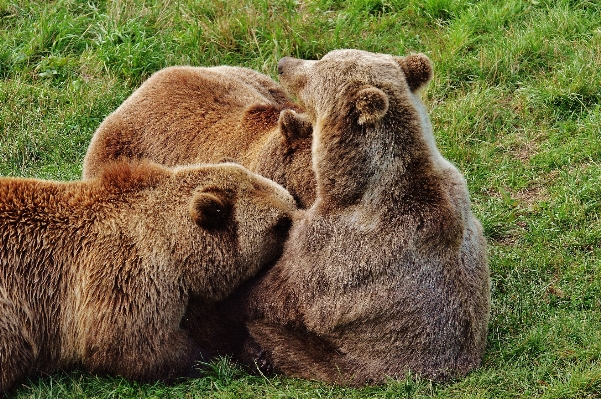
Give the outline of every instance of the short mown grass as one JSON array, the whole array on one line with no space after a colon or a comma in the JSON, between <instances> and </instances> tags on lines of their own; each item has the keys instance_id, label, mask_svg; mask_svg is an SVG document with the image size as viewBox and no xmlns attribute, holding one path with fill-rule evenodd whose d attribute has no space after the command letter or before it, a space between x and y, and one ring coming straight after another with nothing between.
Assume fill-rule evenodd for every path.
<instances>
[{"instance_id":1,"label":"short mown grass","mask_svg":"<svg viewBox=\"0 0 601 399\"><path fill-rule=\"evenodd\" d=\"M497 398L601 398L601 62L601 3L595 0L481 0L359 0L350 2L334 0L129 0L103 1L93 0L21 1L0 0L0 175L69 180L79 179L83 155L97 125L152 73L165 66L181 64L209 66L223 64L245 66L275 76L276 62L285 55L315 59L336 48L355 48L400 55L418 51L426 53L435 63L435 77L422 95L429 109L441 152L462 170L468 182L475 212L483 224L488 241L492 279L492 308L487 350L482 367L463 379L439 385L408 375L405 379L358 390L281 377L265 378L250 375L226 359L202 367L206 376L172 385L132 383L119 378L101 378L78 371L30 378L13 396L17 398L257 398Z\"/></svg>"}]
</instances>

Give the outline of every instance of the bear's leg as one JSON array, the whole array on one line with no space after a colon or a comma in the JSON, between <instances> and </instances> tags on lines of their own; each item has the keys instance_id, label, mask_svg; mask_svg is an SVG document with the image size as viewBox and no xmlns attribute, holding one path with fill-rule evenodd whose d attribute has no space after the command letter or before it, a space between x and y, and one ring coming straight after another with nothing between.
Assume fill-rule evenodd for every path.
<instances>
[{"instance_id":1,"label":"bear's leg","mask_svg":"<svg viewBox=\"0 0 601 399\"><path fill-rule=\"evenodd\" d=\"M188 377L195 376L194 371L195 362L201 359L201 351L197 344L191 339L186 331L179 329L168 334L163 335L162 339L151 339L148 343L152 342L152 345L131 347L127 351L123 353L123 359L125 363L137 365L128 370L123 370L121 374L130 379L152 381L156 380L171 381L180 377Z\"/></svg>"},{"instance_id":2,"label":"bear's leg","mask_svg":"<svg viewBox=\"0 0 601 399\"><path fill-rule=\"evenodd\" d=\"M132 380L141 381L171 381L179 377L193 376L195 361L200 360L200 350L185 330L179 329L168 332L162 331L153 331L147 326L143 326L133 334L127 334L121 329L114 330L108 335L106 330L99 334L88 337L83 362L85 367L90 371L95 373L113 375L120 375Z\"/></svg>"},{"instance_id":3,"label":"bear's leg","mask_svg":"<svg viewBox=\"0 0 601 399\"><path fill-rule=\"evenodd\" d=\"M212 303L192 302L188 308L182 322L182 328L188 331L193 340L198 344L202 352L202 361L209 361L218 356L226 356L239 357L242 352L242 346L247 337L247 333L240 310L241 306L231 301L232 295L227 300L216 304Z\"/></svg>"},{"instance_id":4,"label":"bear's leg","mask_svg":"<svg viewBox=\"0 0 601 399\"><path fill-rule=\"evenodd\" d=\"M289 376L355 386L357 382L352 367L346 356L325 340L307 331L298 331L289 329L283 326L272 325L259 321L253 321L247 325L251 337L245 346L244 362L251 367L257 368L262 372L274 371Z\"/></svg>"},{"instance_id":5,"label":"bear's leg","mask_svg":"<svg viewBox=\"0 0 601 399\"><path fill-rule=\"evenodd\" d=\"M32 371L35 356L34 351L34 343L18 317L23 312L18 312L14 304L6 295L2 295L2 291L0 288L0 395L5 392L13 388L16 383Z\"/></svg>"}]
</instances>

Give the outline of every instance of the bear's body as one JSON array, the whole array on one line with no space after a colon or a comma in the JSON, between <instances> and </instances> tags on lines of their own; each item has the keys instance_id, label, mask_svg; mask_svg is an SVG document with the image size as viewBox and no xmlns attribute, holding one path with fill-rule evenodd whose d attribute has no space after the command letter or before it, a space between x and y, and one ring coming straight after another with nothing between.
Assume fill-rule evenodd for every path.
<instances>
[{"instance_id":1,"label":"bear's body","mask_svg":"<svg viewBox=\"0 0 601 399\"><path fill-rule=\"evenodd\" d=\"M157 72L146 81L116 110L104 120L95 133L84 160L83 178L94 177L106 162L120 158L133 159L147 159L169 166L220 161L224 158L231 158L253 171L283 185L303 207L310 206L315 197L315 180L311 165L311 125L296 113L300 110L290 102L280 86L269 77L247 68L224 66L204 68L181 66L166 68Z\"/></svg>"},{"instance_id":2,"label":"bear's body","mask_svg":"<svg viewBox=\"0 0 601 399\"><path fill-rule=\"evenodd\" d=\"M317 200L293 226L281 258L252 288L247 303L251 317L247 325L254 344L247 346L247 354L259 365L292 376L343 384L360 385L384 382L387 377L405 378L407 371L435 381L463 375L480 364L485 349L490 299L486 247L481 226L472 213L466 184L460 172L441 156L436 147L428 116L416 91L431 79L432 69L429 59L423 55L397 57L354 50L337 50L329 53L317 62L286 58L279 63L280 83L304 105L313 125L313 157L317 183Z\"/></svg>"},{"instance_id":3,"label":"bear's body","mask_svg":"<svg viewBox=\"0 0 601 399\"><path fill-rule=\"evenodd\" d=\"M282 187L235 164L206 165L171 169L145 162L135 164L119 163L108 165L99 177L81 182L59 182L13 178L0 178L0 395L29 373L44 372L80 365L95 373L120 375L137 380L169 380L187 373L201 355L198 346L181 326L189 301L205 303L223 299L244 281L279 257L295 207L294 200Z\"/></svg>"}]
</instances>

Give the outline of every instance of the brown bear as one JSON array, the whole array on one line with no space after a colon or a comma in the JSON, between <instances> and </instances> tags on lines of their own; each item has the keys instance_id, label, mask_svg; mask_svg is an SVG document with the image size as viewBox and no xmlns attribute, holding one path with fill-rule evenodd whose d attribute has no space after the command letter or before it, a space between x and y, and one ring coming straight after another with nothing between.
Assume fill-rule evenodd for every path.
<instances>
[{"instance_id":1,"label":"brown bear","mask_svg":"<svg viewBox=\"0 0 601 399\"><path fill-rule=\"evenodd\" d=\"M311 165L311 126L298 107L291 103L281 87L268 76L246 68L225 66L211 67L197 67L180 66L166 68L157 72L147 80L115 111L105 119L94 134L84 160L83 178L94 177L106 162L120 158L137 159L145 158L169 166L205 162L217 162L224 158L234 159L251 170L275 181L286 187L302 207L311 206L315 196L315 180Z\"/></svg>"},{"instance_id":2,"label":"brown bear","mask_svg":"<svg viewBox=\"0 0 601 399\"><path fill-rule=\"evenodd\" d=\"M359 386L384 382L388 377L404 378L409 372L433 380L441 380L464 375L479 365L484 353L489 315L490 293L485 238L480 224L471 211L466 183L460 172L440 154L436 146L429 118L417 92L432 78L431 61L423 53L400 57L355 50L335 50L316 62L285 57L278 65L280 81L287 92L299 99L313 125L313 162L317 183L317 200L292 227L281 258L252 288L247 301L250 317L247 324L252 340L245 353L260 366L291 376Z\"/></svg>"},{"instance_id":3,"label":"brown bear","mask_svg":"<svg viewBox=\"0 0 601 399\"><path fill-rule=\"evenodd\" d=\"M296 206L292 197L280 186L236 164L208 165L168 168L147 162L131 163L119 162L107 165L97 178L76 182L59 182L14 178L0 178L0 396L28 374L78 366L95 373L121 375L134 380L169 380L187 374L200 355L198 346L181 326L189 301L211 302L223 299L244 281L275 261L280 255Z\"/></svg>"}]
</instances>

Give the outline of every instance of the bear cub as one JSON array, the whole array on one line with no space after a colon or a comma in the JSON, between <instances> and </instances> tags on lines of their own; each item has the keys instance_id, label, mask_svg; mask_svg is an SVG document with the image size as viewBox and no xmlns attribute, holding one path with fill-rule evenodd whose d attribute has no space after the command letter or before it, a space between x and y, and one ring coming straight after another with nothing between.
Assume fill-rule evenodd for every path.
<instances>
[{"instance_id":1,"label":"bear cub","mask_svg":"<svg viewBox=\"0 0 601 399\"><path fill-rule=\"evenodd\" d=\"M79 182L59 182L17 178L0 178L0 394L9 390L23 377L36 372L49 373L57 369L81 366L94 373L120 375L139 381L170 380L188 373L200 355L200 347L181 326L189 301L210 303L224 299L243 282L279 258L296 207L293 198L280 186L234 163L169 168L146 162L118 162L106 166L95 178Z\"/></svg>"}]
</instances>

